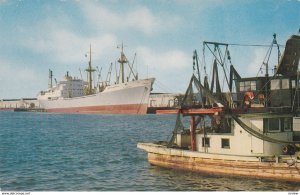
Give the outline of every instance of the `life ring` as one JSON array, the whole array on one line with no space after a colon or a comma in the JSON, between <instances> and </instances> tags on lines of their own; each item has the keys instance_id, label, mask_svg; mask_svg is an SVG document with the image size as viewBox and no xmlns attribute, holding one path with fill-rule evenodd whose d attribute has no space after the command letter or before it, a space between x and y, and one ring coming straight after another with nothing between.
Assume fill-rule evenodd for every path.
<instances>
[{"instance_id":1,"label":"life ring","mask_svg":"<svg viewBox=\"0 0 300 195\"><path fill-rule=\"evenodd\" d=\"M244 97L248 100L253 100L254 98L254 93L252 91L249 91L245 92L245 93Z\"/></svg>"},{"instance_id":2,"label":"life ring","mask_svg":"<svg viewBox=\"0 0 300 195\"><path fill-rule=\"evenodd\" d=\"M251 91L247 91L246 93L245 91L243 103L248 106L250 106L252 101L254 98L254 93Z\"/></svg>"},{"instance_id":3,"label":"life ring","mask_svg":"<svg viewBox=\"0 0 300 195\"><path fill-rule=\"evenodd\" d=\"M283 153L287 155L294 155L296 151L295 146L291 145L287 145L283 147Z\"/></svg>"}]
</instances>

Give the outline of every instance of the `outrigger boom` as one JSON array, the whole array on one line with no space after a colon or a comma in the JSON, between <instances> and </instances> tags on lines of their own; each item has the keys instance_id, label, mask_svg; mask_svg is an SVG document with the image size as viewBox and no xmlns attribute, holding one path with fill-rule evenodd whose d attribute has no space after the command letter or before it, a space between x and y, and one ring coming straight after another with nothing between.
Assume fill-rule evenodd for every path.
<instances>
[{"instance_id":1,"label":"outrigger boom","mask_svg":"<svg viewBox=\"0 0 300 195\"><path fill-rule=\"evenodd\" d=\"M228 48L229 44L213 42L204 42L204 47L208 47L214 59L212 69L211 85L209 86L205 64L204 67L204 84L201 83L198 63L193 62L197 67L197 77L193 74L183 99L179 107L172 110L157 110L157 114L176 114L177 118L172 137L168 142L150 143L139 143L137 147L148 152L148 160L150 164L163 167L219 175L242 176L285 181L300 182L300 99L299 80L300 36L294 35L287 40L284 54L281 58L273 76L269 76L267 69L262 77L242 78L231 63L231 59ZM223 70L229 92L225 92L221 90L218 68ZM230 77L226 77L226 60L230 61ZM269 58L272 50L268 49L266 61L262 63L268 68ZM274 33L271 48L275 44L280 50ZM190 117L189 122L181 118ZM214 50L207 46L213 44ZM225 51L220 49L225 46Z\"/></svg>"}]
</instances>

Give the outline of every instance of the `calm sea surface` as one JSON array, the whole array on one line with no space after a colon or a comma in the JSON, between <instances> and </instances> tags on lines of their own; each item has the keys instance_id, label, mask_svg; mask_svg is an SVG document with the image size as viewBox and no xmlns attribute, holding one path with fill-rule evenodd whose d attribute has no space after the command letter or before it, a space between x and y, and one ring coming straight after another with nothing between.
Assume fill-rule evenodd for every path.
<instances>
[{"instance_id":1,"label":"calm sea surface","mask_svg":"<svg viewBox=\"0 0 300 195\"><path fill-rule=\"evenodd\" d=\"M134 116L92 115L33 113L0 112L0 187L2 191L133 191L231 191L235 190L258 191L298 191L300 186L296 184L243 178L218 177L165 169L152 166L148 164L145 152L136 148L138 142L145 141L149 142L169 139L175 123L175 116L158 116L154 115Z\"/></svg>"}]
</instances>

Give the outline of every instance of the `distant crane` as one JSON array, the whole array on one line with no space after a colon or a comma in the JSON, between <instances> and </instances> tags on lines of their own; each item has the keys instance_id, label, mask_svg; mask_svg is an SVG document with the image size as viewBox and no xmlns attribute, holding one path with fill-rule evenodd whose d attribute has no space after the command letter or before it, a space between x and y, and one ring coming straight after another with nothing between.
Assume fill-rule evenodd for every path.
<instances>
[{"instance_id":1,"label":"distant crane","mask_svg":"<svg viewBox=\"0 0 300 195\"><path fill-rule=\"evenodd\" d=\"M102 66L99 71L99 67L97 65L96 67L98 75L98 82L99 84L101 78Z\"/></svg>"}]
</instances>

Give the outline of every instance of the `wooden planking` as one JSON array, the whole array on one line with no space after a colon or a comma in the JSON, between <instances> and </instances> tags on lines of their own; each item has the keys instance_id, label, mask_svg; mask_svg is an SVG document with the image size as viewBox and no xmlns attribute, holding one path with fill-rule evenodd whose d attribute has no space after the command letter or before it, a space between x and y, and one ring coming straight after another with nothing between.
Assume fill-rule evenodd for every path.
<instances>
[{"instance_id":1,"label":"wooden planking","mask_svg":"<svg viewBox=\"0 0 300 195\"><path fill-rule=\"evenodd\" d=\"M148 153L148 157L149 163L154 165L163 167L190 171L218 175L242 176L266 179L279 180L296 182L300 182L300 166L285 166L286 163L263 163L266 165L261 165L264 164L260 162L254 163L255 162L246 163L248 162L230 161L230 162L219 160L197 158L193 157L193 158L182 156L175 156L158 154L152 153Z\"/></svg>"}]
</instances>

